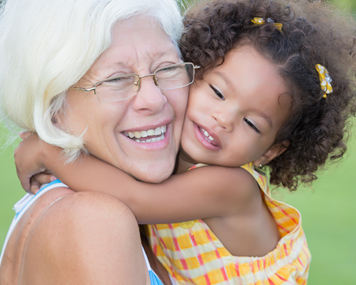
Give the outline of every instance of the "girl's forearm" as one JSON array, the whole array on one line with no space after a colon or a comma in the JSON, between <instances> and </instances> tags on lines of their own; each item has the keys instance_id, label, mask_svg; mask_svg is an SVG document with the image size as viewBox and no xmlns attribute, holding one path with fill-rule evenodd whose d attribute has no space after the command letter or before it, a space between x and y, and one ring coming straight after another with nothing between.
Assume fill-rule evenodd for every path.
<instances>
[{"instance_id":1,"label":"girl's forearm","mask_svg":"<svg viewBox=\"0 0 356 285\"><path fill-rule=\"evenodd\" d=\"M114 196L124 201L127 196L127 187L131 187L142 183L137 181L127 174L115 167L87 154L82 154L76 161L69 163L66 162L66 156L59 148L50 146L44 153L42 160L43 165L64 183L75 191L90 191L103 192Z\"/></svg>"}]
</instances>

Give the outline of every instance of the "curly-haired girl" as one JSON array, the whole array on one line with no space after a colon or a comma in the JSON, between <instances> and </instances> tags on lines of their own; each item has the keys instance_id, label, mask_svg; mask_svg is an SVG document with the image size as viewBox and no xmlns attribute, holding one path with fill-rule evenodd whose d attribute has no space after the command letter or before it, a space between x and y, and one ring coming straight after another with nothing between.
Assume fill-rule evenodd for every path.
<instances>
[{"instance_id":1,"label":"curly-haired girl","mask_svg":"<svg viewBox=\"0 0 356 285\"><path fill-rule=\"evenodd\" d=\"M77 165L63 165L59 163L60 150L43 143L39 148L37 137L31 136L21 147L21 151L32 148L17 161L17 165L31 170L21 174L23 185L28 189L30 176L38 171L37 167L49 169L72 189L102 191L118 197L130 207L141 224L156 224L147 226L149 240L154 252L170 274L174 283L183 284L306 284L311 257L301 225L300 213L294 208L271 197L264 170L270 170L270 183L295 191L299 183L307 183L316 179L315 171L330 159L341 158L346 150L345 139L347 118L355 115L355 78L356 66L354 56L355 35L352 31L353 20L337 13L331 6L319 1L294 1L290 6L278 1L262 0L230 1L226 0L208 3L186 16L186 30L181 43L184 58L200 66L196 80L191 87L176 174L159 185L142 183L90 156L84 156ZM136 131L123 134L139 143L147 144L144 132ZM34 156L40 157L34 171L32 165Z\"/></svg>"}]
</instances>

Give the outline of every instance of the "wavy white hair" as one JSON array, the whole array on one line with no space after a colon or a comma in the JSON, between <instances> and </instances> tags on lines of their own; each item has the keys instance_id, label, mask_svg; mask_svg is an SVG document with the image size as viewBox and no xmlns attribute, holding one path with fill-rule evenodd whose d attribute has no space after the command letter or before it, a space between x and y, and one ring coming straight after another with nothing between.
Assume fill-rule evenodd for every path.
<instances>
[{"instance_id":1,"label":"wavy white hair","mask_svg":"<svg viewBox=\"0 0 356 285\"><path fill-rule=\"evenodd\" d=\"M3 115L24 130L37 132L40 137L49 144L56 145L64 149L70 160L74 160L84 147L82 136L76 137L61 130L53 124L53 116L64 107L66 91L78 81L87 71L94 62L111 44L111 30L114 24L121 21L140 14L152 16L162 27L168 36L177 45L183 29L181 14L176 0L41 0L7 0L1 8L0 29L0 99Z\"/></svg>"}]
</instances>

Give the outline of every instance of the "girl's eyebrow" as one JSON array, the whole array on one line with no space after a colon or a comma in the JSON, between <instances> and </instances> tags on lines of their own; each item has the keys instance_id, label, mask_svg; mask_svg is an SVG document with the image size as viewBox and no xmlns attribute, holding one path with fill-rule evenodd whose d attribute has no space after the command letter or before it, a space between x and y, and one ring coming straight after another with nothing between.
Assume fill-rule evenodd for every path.
<instances>
[{"instance_id":1,"label":"girl's eyebrow","mask_svg":"<svg viewBox=\"0 0 356 285\"><path fill-rule=\"evenodd\" d=\"M273 128L273 124L271 118L264 113L258 110L255 110L255 112L266 120L271 128Z\"/></svg>"},{"instance_id":2,"label":"girl's eyebrow","mask_svg":"<svg viewBox=\"0 0 356 285\"><path fill-rule=\"evenodd\" d=\"M232 84L232 82L230 80L224 73L217 70L216 70L212 72L216 74L223 79L228 86L231 86Z\"/></svg>"}]
</instances>

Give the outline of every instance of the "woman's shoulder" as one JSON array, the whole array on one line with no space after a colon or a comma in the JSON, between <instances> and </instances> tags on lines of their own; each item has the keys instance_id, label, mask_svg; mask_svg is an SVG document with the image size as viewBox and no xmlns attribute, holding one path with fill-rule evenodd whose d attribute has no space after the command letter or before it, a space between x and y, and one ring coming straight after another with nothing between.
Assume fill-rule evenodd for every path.
<instances>
[{"instance_id":1,"label":"woman's shoulder","mask_svg":"<svg viewBox=\"0 0 356 285\"><path fill-rule=\"evenodd\" d=\"M44 195L43 199L40 199L33 205L34 209L42 209L41 214L38 218L33 229L34 232L39 230L41 231L44 226L45 232L50 232L52 229L56 231L62 229L70 232L74 232L79 228L89 224L91 228L97 227L95 226L101 227L105 224L109 224L123 216L133 215L129 208L123 203L115 197L105 194L97 192L76 192L68 188L63 187L59 187L50 191Z\"/></svg>"},{"instance_id":2,"label":"woman's shoulder","mask_svg":"<svg viewBox=\"0 0 356 285\"><path fill-rule=\"evenodd\" d=\"M49 199L32 206L37 208L46 205L34 224L28 237L23 257L24 278L37 282L38 275L44 278L59 280L66 277L64 272L75 272L75 280L87 280L91 282L98 276L104 277L97 273L99 270L104 272L106 268L101 268L105 264L109 265L117 263L118 253L113 255L119 247L123 228L126 232L125 235L138 236L137 223L135 217L125 204L113 197L105 194L94 192L75 192L67 188L56 188L45 199ZM51 204L46 203L52 200Z\"/></svg>"}]
</instances>

